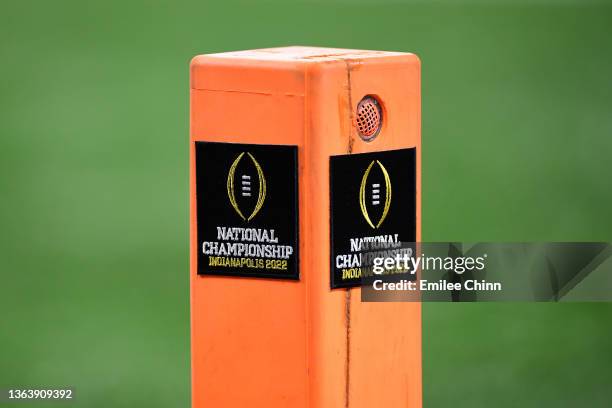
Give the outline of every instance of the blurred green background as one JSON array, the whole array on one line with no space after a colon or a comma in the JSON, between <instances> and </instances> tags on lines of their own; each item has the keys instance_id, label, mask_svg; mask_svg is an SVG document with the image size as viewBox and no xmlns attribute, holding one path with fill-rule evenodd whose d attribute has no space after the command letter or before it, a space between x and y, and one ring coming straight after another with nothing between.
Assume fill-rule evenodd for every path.
<instances>
[{"instance_id":1,"label":"blurred green background","mask_svg":"<svg viewBox=\"0 0 612 408\"><path fill-rule=\"evenodd\" d=\"M1 0L0 11L0 387L70 385L76 388L78 407L189 407L188 271L188 62L194 54L295 44L418 52L423 62L423 239L481 241L612 240L612 156L612 6L603 2L583 1L295 1L51 1ZM612 304L425 304L423 318L425 407L609 407L612 403Z\"/></svg>"}]
</instances>

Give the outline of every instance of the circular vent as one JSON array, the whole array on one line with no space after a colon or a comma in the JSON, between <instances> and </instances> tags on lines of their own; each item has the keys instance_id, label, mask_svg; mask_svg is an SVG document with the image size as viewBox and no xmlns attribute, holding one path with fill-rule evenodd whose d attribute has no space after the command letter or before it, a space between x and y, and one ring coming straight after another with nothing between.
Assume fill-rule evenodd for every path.
<instances>
[{"instance_id":1,"label":"circular vent","mask_svg":"<svg viewBox=\"0 0 612 408\"><path fill-rule=\"evenodd\" d=\"M371 96L365 96L359 103L357 107L356 123L358 132L363 140L370 141L376 137L381 129L382 119L382 112L380 104L377 99Z\"/></svg>"}]
</instances>

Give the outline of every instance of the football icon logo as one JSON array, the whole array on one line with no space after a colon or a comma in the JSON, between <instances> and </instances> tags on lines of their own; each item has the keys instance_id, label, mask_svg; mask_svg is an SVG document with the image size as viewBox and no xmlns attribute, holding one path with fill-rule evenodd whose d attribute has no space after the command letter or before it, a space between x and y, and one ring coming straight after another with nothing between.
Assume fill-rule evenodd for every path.
<instances>
[{"instance_id":1,"label":"football icon logo","mask_svg":"<svg viewBox=\"0 0 612 408\"><path fill-rule=\"evenodd\" d=\"M362 177L359 195L359 201L362 214L367 223L374 229L378 228L382 225L386 218L391 204L392 192L391 180L387 171L383 164L377 160L373 160L366 169Z\"/></svg>"},{"instance_id":2,"label":"football icon logo","mask_svg":"<svg viewBox=\"0 0 612 408\"><path fill-rule=\"evenodd\" d=\"M236 212L243 220L247 222L254 218L261 209L264 203L266 196L266 180L262 169L260 165L252 154L248 152L241 152L235 159L230 167L227 178L227 192L230 203Z\"/></svg>"}]
</instances>

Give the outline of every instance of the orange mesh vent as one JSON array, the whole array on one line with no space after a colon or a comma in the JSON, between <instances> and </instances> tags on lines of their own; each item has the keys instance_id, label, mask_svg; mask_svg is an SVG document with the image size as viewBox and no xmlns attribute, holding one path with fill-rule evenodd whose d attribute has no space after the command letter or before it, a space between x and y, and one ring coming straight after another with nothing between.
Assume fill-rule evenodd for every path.
<instances>
[{"instance_id":1,"label":"orange mesh vent","mask_svg":"<svg viewBox=\"0 0 612 408\"><path fill-rule=\"evenodd\" d=\"M371 96L365 96L359 103L357 107L356 124L361 137L365 140L371 140L377 135L380 130L382 121L382 114L380 106L377 100Z\"/></svg>"}]
</instances>

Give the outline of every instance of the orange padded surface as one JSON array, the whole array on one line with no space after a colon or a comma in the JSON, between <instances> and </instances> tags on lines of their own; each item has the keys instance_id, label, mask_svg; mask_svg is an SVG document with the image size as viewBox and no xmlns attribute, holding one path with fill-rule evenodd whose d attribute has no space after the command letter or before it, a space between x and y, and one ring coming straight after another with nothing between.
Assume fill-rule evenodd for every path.
<instances>
[{"instance_id":1,"label":"orange padded surface","mask_svg":"<svg viewBox=\"0 0 612 408\"><path fill-rule=\"evenodd\" d=\"M301 47L282 48L197 56L191 62L191 158L190 162L191 216L191 330L193 407L332 408L421 407L421 307L419 303L360 303L360 288L330 290L329 244L329 156L417 146L417 240L421 237L420 132L420 62L414 54ZM218 276L197 276L196 239L194 141L206 141L298 145L300 236L300 281L289 281ZM357 104L366 95L373 95L382 102L383 125L378 137L366 143L358 135L355 125Z\"/></svg>"}]
</instances>

